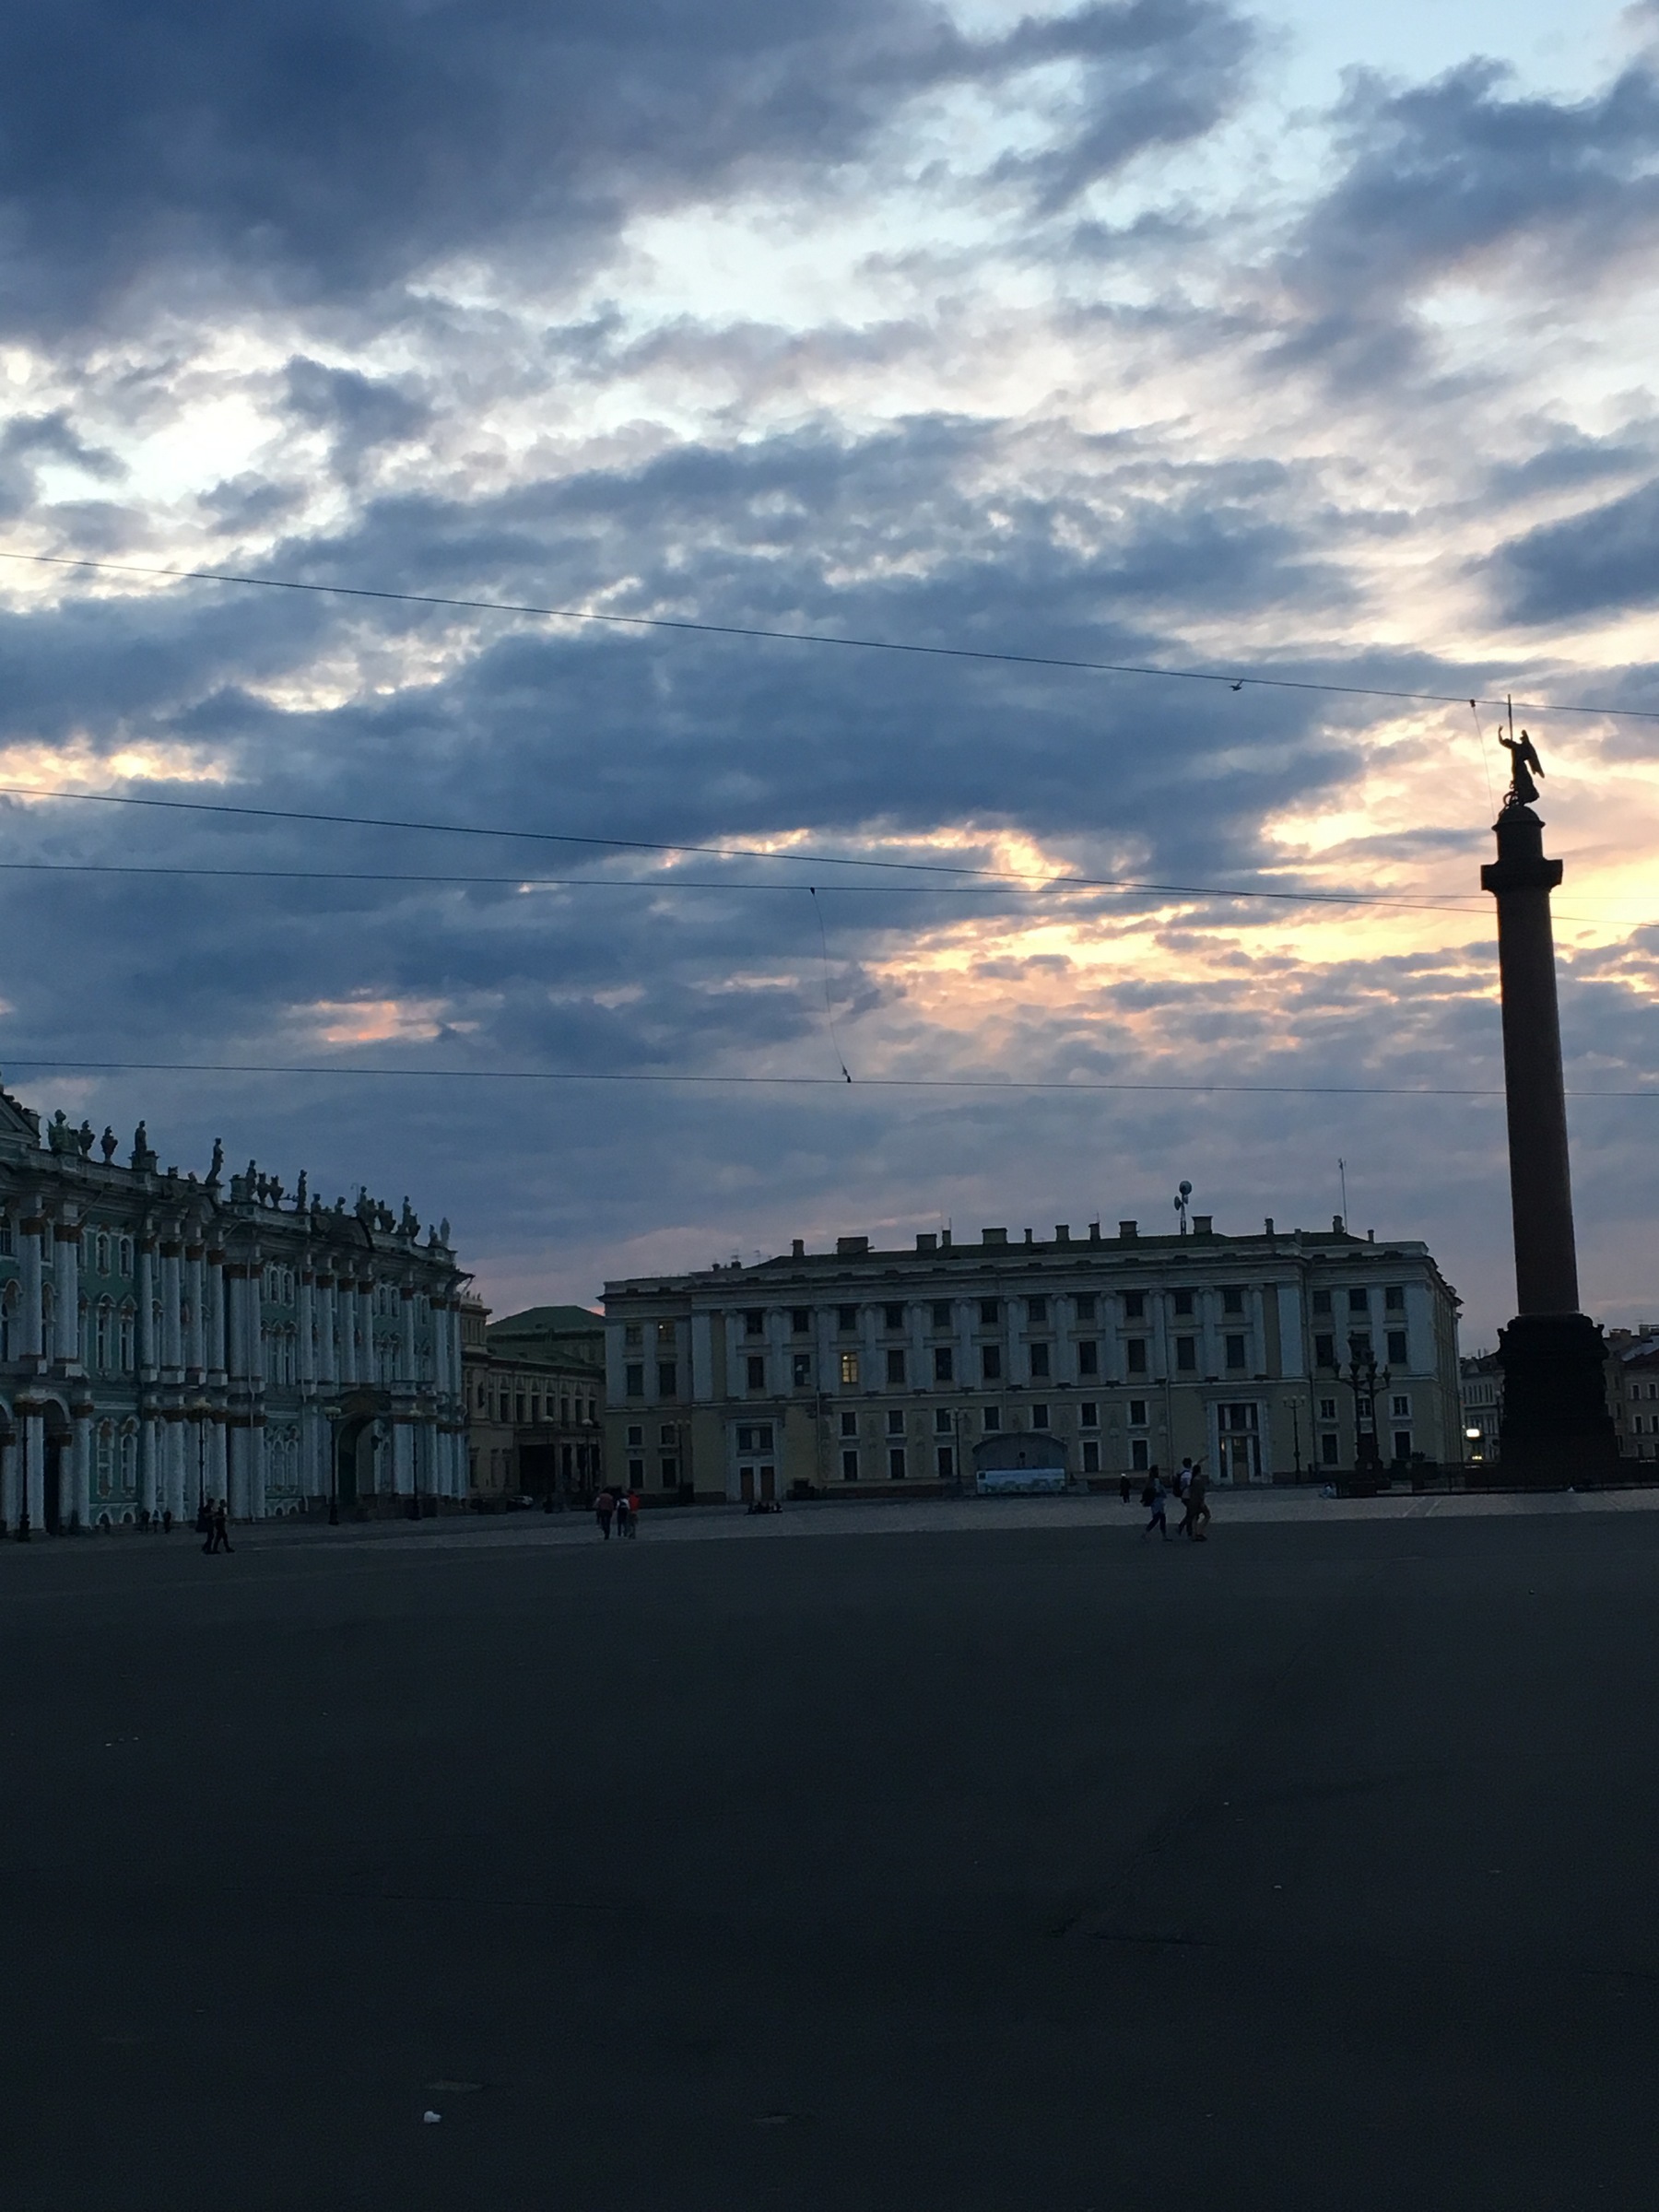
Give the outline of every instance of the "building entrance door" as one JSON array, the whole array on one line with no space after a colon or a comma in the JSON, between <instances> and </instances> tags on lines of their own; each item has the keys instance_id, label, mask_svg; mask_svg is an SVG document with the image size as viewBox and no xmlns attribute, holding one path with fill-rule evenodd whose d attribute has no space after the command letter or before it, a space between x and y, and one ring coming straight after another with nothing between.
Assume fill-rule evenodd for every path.
<instances>
[{"instance_id":1,"label":"building entrance door","mask_svg":"<svg viewBox=\"0 0 1659 2212\"><path fill-rule=\"evenodd\" d=\"M1258 1406L1253 1403L1221 1405L1217 1408L1217 1478L1223 1484L1256 1483L1265 1479L1262 1465Z\"/></svg>"},{"instance_id":2,"label":"building entrance door","mask_svg":"<svg viewBox=\"0 0 1659 2212\"><path fill-rule=\"evenodd\" d=\"M775 1498L775 1465L770 1463L740 1464L739 1472L740 1497L743 1502L770 1501Z\"/></svg>"}]
</instances>

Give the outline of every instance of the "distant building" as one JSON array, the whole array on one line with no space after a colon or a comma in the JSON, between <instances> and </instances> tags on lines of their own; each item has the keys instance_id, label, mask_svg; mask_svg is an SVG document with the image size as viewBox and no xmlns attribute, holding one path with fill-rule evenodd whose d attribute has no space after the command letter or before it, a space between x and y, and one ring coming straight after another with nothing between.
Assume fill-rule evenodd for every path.
<instances>
[{"instance_id":1,"label":"distant building","mask_svg":"<svg viewBox=\"0 0 1659 2212\"><path fill-rule=\"evenodd\" d=\"M1042 1242L988 1228L973 1244L925 1233L908 1250L872 1251L865 1237L841 1238L833 1253L793 1253L757 1264L612 1282L605 1288L607 1436L612 1465L648 1495L760 1499L799 1485L852 1496L900 1483L956 1487L1018 1462L1022 1437L1032 1466L1059 1459L1069 1479L1103 1478L1201 1456L1220 1483L1303 1480L1355 1463L1355 1394L1338 1367L1369 1351L1379 1364L1376 1421L1382 1457L1397 1464L1461 1459L1455 1296L1421 1241L1371 1242L1344 1230L1221 1235L1200 1215L1190 1236L1141 1237L1134 1221L1074 1239L1064 1225Z\"/></svg>"},{"instance_id":2,"label":"distant building","mask_svg":"<svg viewBox=\"0 0 1659 2212\"><path fill-rule=\"evenodd\" d=\"M192 1516L204 1498L227 1498L236 1517L260 1518L328 1504L353 1513L408 1510L461 1499L465 1488L458 1300L462 1283L445 1223L425 1234L406 1199L400 1216L360 1192L354 1208L308 1196L303 1174L292 1194L254 1165L226 1179L219 1146L205 1177L161 1167L142 1123L124 1162L112 1132L71 1127L60 1112L42 1135L39 1116L0 1089L0 1519L13 1531L26 1513L31 1533Z\"/></svg>"},{"instance_id":3,"label":"distant building","mask_svg":"<svg viewBox=\"0 0 1659 2212\"><path fill-rule=\"evenodd\" d=\"M1503 1376L1499 1354L1487 1352L1465 1358L1460 1362L1460 1393L1465 1460L1470 1463L1493 1463L1499 1458L1503 1394Z\"/></svg>"},{"instance_id":4,"label":"distant building","mask_svg":"<svg viewBox=\"0 0 1659 2212\"><path fill-rule=\"evenodd\" d=\"M1613 1415L1620 1456L1645 1462L1659 1459L1659 1331L1641 1323L1635 1331L1608 1331L1608 1401Z\"/></svg>"},{"instance_id":5,"label":"distant building","mask_svg":"<svg viewBox=\"0 0 1659 2212\"><path fill-rule=\"evenodd\" d=\"M599 1314L577 1306L541 1307L490 1324L483 1303L468 1298L462 1308L470 1488L484 1505L521 1497L583 1504L597 1493L604 1481L604 1324Z\"/></svg>"}]
</instances>

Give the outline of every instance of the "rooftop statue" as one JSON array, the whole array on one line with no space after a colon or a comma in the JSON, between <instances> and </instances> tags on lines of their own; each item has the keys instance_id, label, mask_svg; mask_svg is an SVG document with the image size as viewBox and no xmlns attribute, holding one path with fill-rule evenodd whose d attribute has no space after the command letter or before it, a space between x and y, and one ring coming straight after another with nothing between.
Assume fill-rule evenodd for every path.
<instances>
[{"instance_id":1,"label":"rooftop statue","mask_svg":"<svg viewBox=\"0 0 1659 2212\"><path fill-rule=\"evenodd\" d=\"M110 1164L118 1147L118 1142L112 1126L107 1124L100 1140L100 1147L103 1160L106 1165Z\"/></svg>"},{"instance_id":2,"label":"rooftop statue","mask_svg":"<svg viewBox=\"0 0 1659 2212\"><path fill-rule=\"evenodd\" d=\"M215 1138L211 1162L206 1187L216 1192L220 1185L224 1162L224 1151L222 1141Z\"/></svg>"},{"instance_id":3,"label":"rooftop statue","mask_svg":"<svg viewBox=\"0 0 1659 2212\"><path fill-rule=\"evenodd\" d=\"M1540 794L1534 778L1545 775L1540 759L1527 732L1524 728L1518 737L1500 733L1500 742L1510 754L1512 761L1512 781L1505 805L1529 806L1536 801Z\"/></svg>"}]
</instances>

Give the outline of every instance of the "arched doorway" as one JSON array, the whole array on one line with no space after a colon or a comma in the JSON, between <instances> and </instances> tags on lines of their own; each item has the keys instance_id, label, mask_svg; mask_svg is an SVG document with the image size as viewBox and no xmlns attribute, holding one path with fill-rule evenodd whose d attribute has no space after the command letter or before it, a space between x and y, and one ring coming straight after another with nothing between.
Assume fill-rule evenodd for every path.
<instances>
[{"instance_id":1,"label":"arched doorway","mask_svg":"<svg viewBox=\"0 0 1659 2212\"><path fill-rule=\"evenodd\" d=\"M377 1447L377 1424L382 1409L372 1394L359 1394L343 1405L335 1428L335 1500L340 1512L359 1512L365 1500L376 1493L375 1457Z\"/></svg>"}]
</instances>

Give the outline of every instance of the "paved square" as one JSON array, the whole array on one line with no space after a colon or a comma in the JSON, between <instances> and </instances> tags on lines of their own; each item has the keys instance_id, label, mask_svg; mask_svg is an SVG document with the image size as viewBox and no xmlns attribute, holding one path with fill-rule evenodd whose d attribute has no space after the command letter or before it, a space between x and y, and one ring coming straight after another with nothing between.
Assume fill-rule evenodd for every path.
<instances>
[{"instance_id":1,"label":"paved square","mask_svg":"<svg viewBox=\"0 0 1659 2212\"><path fill-rule=\"evenodd\" d=\"M337 2206L591 2212L834 2208L1567 2207L1648 2202L1659 1963L1653 1878L1659 1513L1586 1511L1539 1516L1230 1523L1204 1547L1142 1546L1130 1514L788 1539L787 1523L727 1524L735 1540L503 1541L515 1524L454 1536L259 1535L208 1561L188 1535L4 1548L0 1567L5 1701L5 2202L17 2212L279 2212Z\"/></svg>"}]
</instances>

